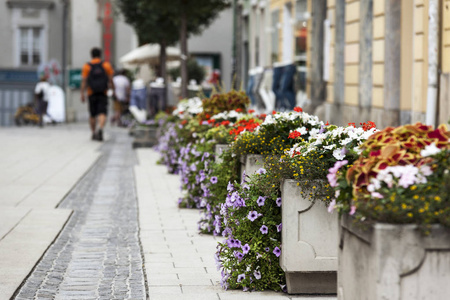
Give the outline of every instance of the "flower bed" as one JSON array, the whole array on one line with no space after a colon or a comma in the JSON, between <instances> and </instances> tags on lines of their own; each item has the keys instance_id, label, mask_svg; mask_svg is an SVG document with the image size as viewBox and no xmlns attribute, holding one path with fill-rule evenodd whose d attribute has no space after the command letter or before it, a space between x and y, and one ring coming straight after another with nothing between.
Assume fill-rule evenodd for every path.
<instances>
[{"instance_id":1,"label":"flower bed","mask_svg":"<svg viewBox=\"0 0 450 300\"><path fill-rule=\"evenodd\" d=\"M350 166L342 162L330 170L330 183L336 190L336 200L332 203L343 216L341 223L342 239L339 254L339 299L378 299L382 298L398 300L403 299L447 299L450 291L445 282L449 282L450 250L450 197L448 191L450 187L450 133L443 124L437 129L419 123L395 128L390 127L373 135L361 145L362 155ZM357 265L352 264L356 255L360 258ZM350 221L348 214L353 215Z\"/></svg>"}]
</instances>

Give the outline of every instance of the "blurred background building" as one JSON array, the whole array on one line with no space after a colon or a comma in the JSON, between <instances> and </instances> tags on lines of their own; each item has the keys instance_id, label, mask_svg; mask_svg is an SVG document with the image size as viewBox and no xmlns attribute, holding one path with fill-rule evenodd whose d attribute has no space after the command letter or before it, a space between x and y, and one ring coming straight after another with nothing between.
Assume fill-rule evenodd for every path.
<instances>
[{"instance_id":1,"label":"blurred background building","mask_svg":"<svg viewBox=\"0 0 450 300\"><path fill-rule=\"evenodd\" d=\"M293 64L296 70L293 80L297 103L307 111L319 115L323 120L342 125L352 122L374 121L379 128L421 121L433 125L450 121L450 0L255 0L235 1L236 25L235 72L258 103L258 97L264 98L264 92L273 92L277 98L277 68ZM270 74L272 82L264 80L264 74ZM287 78L280 83L291 80Z\"/></svg>"}]
</instances>

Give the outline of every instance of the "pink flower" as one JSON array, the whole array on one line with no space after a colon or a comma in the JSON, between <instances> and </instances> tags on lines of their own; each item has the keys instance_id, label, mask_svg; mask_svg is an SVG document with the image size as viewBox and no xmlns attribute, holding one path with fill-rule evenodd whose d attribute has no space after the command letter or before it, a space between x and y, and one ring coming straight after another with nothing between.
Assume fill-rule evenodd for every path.
<instances>
[{"instance_id":1,"label":"pink flower","mask_svg":"<svg viewBox=\"0 0 450 300\"><path fill-rule=\"evenodd\" d=\"M333 199L331 203L329 204L328 208L328 212L331 213L332 213L335 208L336 204L336 199Z\"/></svg>"},{"instance_id":2,"label":"pink flower","mask_svg":"<svg viewBox=\"0 0 450 300\"><path fill-rule=\"evenodd\" d=\"M384 196L378 192L373 192L372 191L371 196L375 198L382 199L384 198Z\"/></svg>"},{"instance_id":3,"label":"pink flower","mask_svg":"<svg viewBox=\"0 0 450 300\"><path fill-rule=\"evenodd\" d=\"M329 173L328 175L327 173L327 178L329 183L331 187L336 187L338 186L337 181L336 173Z\"/></svg>"},{"instance_id":4,"label":"pink flower","mask_svg":"<svg viewBox=\"0 0 450 300\"><path fill-rule=\"evenodd\" d=\"M349 211L349 215L354 215L356 211L356 206L352 205L351 208L350 213Z\"/></svg>"}]
</instances>

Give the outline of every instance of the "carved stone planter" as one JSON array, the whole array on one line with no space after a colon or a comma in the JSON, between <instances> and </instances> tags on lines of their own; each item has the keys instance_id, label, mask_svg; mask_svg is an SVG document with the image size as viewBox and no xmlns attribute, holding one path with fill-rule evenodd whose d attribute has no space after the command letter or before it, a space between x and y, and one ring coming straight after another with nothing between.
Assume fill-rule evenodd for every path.
<instances>
[{"instance_id":1,"label":"carved stone planter","mask_svg":"<svg viewBox=\"0 0 450 300\"><path fill-rule=\"evenodd\" d=\"M338 264L337 260L338 248L338 213L329 214L324 202L313 202L301 196L301 189L295 180L285 180L282 184L282 253L280 257L280 265L285 272L287 283L287 290L289 294L337 294L337 270Z\"/></svg>"},{"instance_id":2,"label":"carved stone planter","mask_svg":"<svg viewBox=\"0 0 450 300\"><path fill-rule=\"evenodd\" d=\"M256 154L246 154L248 155L243 155L240 157L241 167L241 177L245 169L246 176L247 175L251 175L256 174L257 170L264 167L264 158L262 155Z\"/></svg>"},{"instance_id":3,"label":"carved stone planter","mask_svg":"<svg viewBox=\"0 0 450 300\"><path fill-rule=\"evenodd\" d=\"M220 158L220 156L223 152L227 151L230 147L230 145L228 144L216 144L215 147L215 161L218 165L219 164L222 162Z\"/></svg>"},{"instance_id":4,"label":"carved stone planter","mask_svg":"<svg viewBox=\"0 0 450 300\"><path fill-rule=\"evenodd\" d=\"M423 235L416 225L400 225L377 223L365 230L355 226L347 216L341 220L341 226L340 230L341 238L339 253L339 266L338 299L343 300L380 300L384 299L395 300L420 300L424 299L443 300L450 299L450 229L439 225L432 226L430 235Z\"/></svg>"}]
</instances>

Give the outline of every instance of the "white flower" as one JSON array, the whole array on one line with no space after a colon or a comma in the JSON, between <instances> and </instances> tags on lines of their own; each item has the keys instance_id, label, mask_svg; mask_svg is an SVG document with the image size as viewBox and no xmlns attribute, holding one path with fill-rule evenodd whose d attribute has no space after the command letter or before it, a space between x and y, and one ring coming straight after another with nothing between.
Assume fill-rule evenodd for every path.
<instances>
[{"instance_id":1,"label":"white flower","mask_svg":"<svg viewBox=\"0 0 450 300\"><path fill-rule=\"evenodd\" d=\"M420 154L422 155L420 156L426 157L434 155L442 151L440 150L442 149L437 148L435 143L433 143L425 147L425 149L421 150Z\"/></svg>"},{"instance_id":2,"label":"white flower","mask_svg":"<svg viewBox=\"0 0 450 300\"><path fill-rule=\"evenodd\" d=\"M345 154L341 153L343 152L342 149L339 148L333 151L333 156L338 160L343 160L345 158Z\"/></svg>"},{"instance_id":3,"label":"white flower","mask_svg":"<svg viewBox=\"0 0 450 300\"><path fill-rule=\"evenodd\" d=\"M337 146L335 144L331 144L333 145L323 146L324 149L331 150L335 148Z\"/></svg>"}]
</instances>

